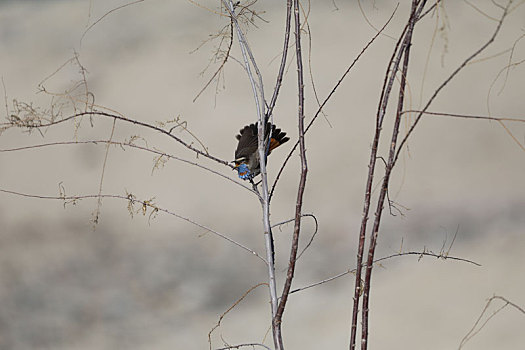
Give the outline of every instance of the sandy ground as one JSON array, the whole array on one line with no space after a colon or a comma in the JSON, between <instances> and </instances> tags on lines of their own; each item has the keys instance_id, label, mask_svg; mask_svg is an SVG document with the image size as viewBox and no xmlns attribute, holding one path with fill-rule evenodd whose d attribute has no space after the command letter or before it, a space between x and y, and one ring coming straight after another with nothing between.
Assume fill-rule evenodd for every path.
<instances>
[{"instance_id":1,"label":"sandy ground","mask_svg":"<svg viewBox=\"0 0 525 350\"><path fill-rule=\"evenodd\" d=\"M266 281L265 266L259 259L206 231L171 215L143 216L138 206L132 218L124 200L104 199L95 231L91 219L97 205L93 199L67 204L0 193L0 349L208 349L208 333L222 314L252 286ZM455 349L473 326L491 295L499 295L525 307L524 238L525 217L524 152L497 122L425 116L412 137L393 176L390 196L400 211L384 216L377 254L378 258L402 251L448 251L457 230L450 254L482 265L412 256L389 259L375 270L371 303L370 349ZM0 69L10 106L14 98L48 109L51 96L37 92L37 85L78 52L96 103L148 124L180 117L214 156L231 161L236 146L234 136L242 126L255 120L249 83L241 67L231 60L219 84L210 86L195 103L191 102L218 66L215 62L202 74L219 42L213 41L190 53L228 22L204 8L216 9L217 1L198 2L146 1L109 14L82 37L87 27L123 1L0 1ZM394 41L385 35L372 46L334 96L306 139L309 169L304 211L316 215L320 226L315 241L299 262L294 287L301 287L353 268L375 112L385 69ZM153 172L155 157L142 151L112 147L108 154L102 192L120 195L132 194L224 234L264 255L259 201L245 189L202 170L173 160ZM524 118L524 66L515 66L507 76L504 66L524 59L525 49L522 41L524 10L523 5L510 14L497 39L479 58L489 58L517 44L509 61L510 52L468 66L441 94L430 110L447 112ZM440 83L467 57L485 42L497 24L465 3L447 3L445 28L436 32L430 52L434 28L442 28L444 15L423 21L415 35L407 106L418 109ZM104 144L57 146L0 154L0 188L36 195L58 196L61 186L67 195L97 194L105 156ZM284 320L285 343L289 349L338 349L348 347L353 279L351 275L292 296ZM340 0L313 6L309 19L312 49L309 62L319 98L326 96L347 66L375 33L358 8ZM261 285L228 314L213 335L213 345L271 341L267 335L269 315L267 290ZM248 35L264 77L267 95L274 83L282 44L283 10L276 1L257 5L267 23L258 20ZM86 117L77 131L72 123L30 134L11 129L0 135L0 149L61 141L108 139L113 122L96 117L92 127ZM525 316L509 306L493 317L463 349L522 349L525 342ZM299 159L295 156L277 188L272 208L272 222L284 221L294 215ZM134 126L116 123L113 139L122 141L138 134L137 143L195 161L195 155L165 137ZM275 112L275 122L295 140L297 136L295 67L290 66ZM71 64L43 83L49 91L62 92L79 79L79 68ZM380 28L396 5L392 1L378 1L362 6L371 23ZM286 264L292 225L276 230L277 266L281 283ZM403 2L386 34L397 36L409 12ZM273 179L291 144L272 153L268 170ZM317 109L308 72L306 116L309 120ZM518 123L506 123L518 141L525 143L525 127ZM500 13L491 1L481 1L478 8L496 18ZM197 161L234 179L236 174L200 157ZM303 246L314 230L311 220L305 218ZM495 300L482 321L504 304ZM388 135L391 113L384 130ZM236 46L232 56L241 59Z\"/></svg>"}]
</instances>

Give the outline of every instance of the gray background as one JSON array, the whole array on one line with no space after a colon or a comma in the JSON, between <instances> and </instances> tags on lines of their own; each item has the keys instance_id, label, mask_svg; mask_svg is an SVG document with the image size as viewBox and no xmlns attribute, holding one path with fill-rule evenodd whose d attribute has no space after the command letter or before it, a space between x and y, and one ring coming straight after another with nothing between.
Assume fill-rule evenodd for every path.
<instances>
[{"instance_id":1,"label":"gray background","mask_svg":"<svg viewBox=\"0 0 525 350\"><path fill-rule=\"evenodd\" d=\"M104 200L96 231L90 220L97 202L87 199L73 205L1 194L0 200L0 349L207 349L207 335L222 313L251 287L266 280L264 265L256 258L212 234L176 218L161 214L152 221L138 213L131 219L124 200ZM384 215L377 257L408 250L440 251L459 230L450 254L479 262L483 267L431 258L404 257L386 261L374 272L371 305L370 348L439 349L457 348L492 295L503 295L521 306L525 305L524 249L525 173L524 153L498 123L425 116L412 138L393 176L390 196L402 209L403 215ZM0 1L0 70L9 100L34 101L35 106L49 107L50 97L37 92L37 85L77 51L88 73L87 80L98 104L118 111L128 117L152 123L180 116L215 156L231 161L236 146L234 135L244 125L255 120L252 92L242 68L233 60L228 64L217 95L213 84L194 104L192 100L218 66L201 73L212 57L217 41L189 54L228 21L187 1L151 1L121 9L105 18L87 33L80 47L79 40L88 25L125 1ZM327 121L321 117L306 138L310 168L303 211L315 214L321 226L315 242L299 262L294 288L306 285L353 268L375 112L386 65L394 42L384 35L371 47L326 107ZM109 153L102 192L124 195L128 192L214 229L264 254L259 201L242 188L199 169L173 160L152 174L153 156L139 151L113 147ZM40 195L58 195L61 181L68 195L97 194L105 151L104 145L54 147L0 154L0 184L5 189ZM446 2L448 26L436 33L424 84L422 79L433 30L443 25L434 15L419 25L414 40L408 104L416 110L459 63L485 42L497 24L462 2ZM309 18L312 34L311 67L320 99L325 97L351 61L375 33L352 1L315 2ZM292 296L284 320L285 345L292 349L346 348L348 340L353 279L349 276ZM508 53L469 66L443 92L430 110L483 115L492 114L498 116L524 116L524 67L512 69L506 82L500 75L487 99L492 83L509 61ZM214 344L263 341L269 325L268 295L264 287L259 287L225 318L214 334ZM258 29L249 29L248 36L264 77L268 96L274 83L282 44L283 7L277 0L256 4L268 23L257 21ZM77 134L72 123L46 130L45 137L9 129L0 136L1 149L47 142L109 138L112 121L96 118L93 128L85 118ZM466 349L520 349L525 341L525 316L508 308L494 318ZM284 174L272 204L272 221L278 222L294 216L299 160L296 155ZM296 73L293 64L286 75L274 121L296 140ZM113 139L123 140L137 134L147 139L148 146L194 161L195 155L167 138L118 122ZM519 6L504 25L497 41L480 58L487 58L511 47L524 32L524 9ZM275 231L279 277L284 276L292 224ZM78 68L70 65L44 84L51 91L62 92L79 78ZM380 1L362 6L374 26L381 27L395 6L394 2ZM397 36L409 12L404 1L386 33ZM271 154L269 172L273 179L292 142ZM308 120L317 109L308 77L306 115ZM507 123L516 138L525 143L524 125ZM496 18L500 13L490 1L481 1L478 7ZM523 60L525 48L522 40L516 44L512 62ZM235 174L205 159L201 163L235 178ZM312 222L305 218L303 246L313 230ZM216 10L217 1L201 1L203 6ZM233 57L240 59L239 50L234 46Z\"/></svg>"}]
</instances>

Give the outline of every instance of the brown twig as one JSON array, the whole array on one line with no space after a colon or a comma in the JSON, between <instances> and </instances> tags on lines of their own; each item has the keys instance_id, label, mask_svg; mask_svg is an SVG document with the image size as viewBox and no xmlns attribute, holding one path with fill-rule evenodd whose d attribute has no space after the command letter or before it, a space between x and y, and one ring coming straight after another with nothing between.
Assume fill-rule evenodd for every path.
<instances>
[{"instance_id":1,"label":"brown twig","mask_svg":"<svg viewBox=\"0 0 525 350\"><path fill-rule=\"evenodd\" d=\"M291 18L292 0L287 0L287 10L285 26L285 34L282 55L279 70L277 77L276 83L270 103L267 110L266 117L267 120L272 116L273 110L275 106L282 82L283 77L285 69L288 50L291 22Z\"/></svg>"},{"instance_id":2,"label":"brown twig","mask_svg":"<svg viewBox=\"0 0 525 350\"><path fill-rule=\"evenodd\" d=\"M451 256L447 253L441 252L438 254L425 250L421 252L413 251L397 253L374 260L374 265L382 261L391 259L396 257L400 257L412 255L417 255L421 260L421 257L426 256L434 257L438 259L447 260L453 260L467 263L472 264L476 266L481 266L481 264L468 259L457 257ZM291 294L321 285L339 278L349 274L355 274L357 269L349 269L345 271L330 277L314 283L293 290L289 293Z\"/></svg>"},{"instance_id":3,"label":"brown twig","mask_svg":"<svg viewBox=\"0 0 525 350\"><path fill-rule=\"evenodd\" d=\"M93 23L85 30L80 39L80 47L82 44L82 42L84 38L88 31L101 21L107 16L111 14L111 13L119 10L125 7L139 3L144 1L146 0L137 0L132 2L131 2L117 7L107 12Z\"/></svg>"},{"instance_id":4,"label":"brown twig","mask_svg":"<svg viewBox=\"0 0 525 350\"><path fill-rule=\"evenodd\" d=\"M501 296L492 296L486 303L484 308L472 327L467 333L461 341L458 350L461 350L466 343L480 332L487 324L490 320L506 307L510 305L518 311L525 315L525 309L516 304ZM500 307L490 315L487 318L479 327L478 330L477 328L492 302L497 299L502 301L506 303Z\"/></svg>"},{"instance_id":5,"label":"brown twig","mask_svg":"<svg viewBox=\"0 0 525 350\"><path fill-rule=\"evenodd\" d=\"M299 0L293 0L294 10L294 20L295 28L294 32L295 38L295 47L297 70L298 98L298 129L300 149L301 167L300 177L296 203L294 230L292 241L287 274L280 300L276 314L273 321L273 327L279 329L279 334L282 324L282 317L285 309L294 275L300 236L303 199L305 189L308 170L304 134L305 136L304 119L304 83L301 44L301 27L299 7ZM281 336L280 341L279 348L284 349Z\"/></svg>"},{"instance_id":6,"label":"brown twig","mask_svg":"<svg viewBox=\"0 0 525 350\"><path fill-rule=\"evenodd\" d=\"M367 225L368 221L370 207L373 182L379 142L383 119L386 110L386 106L395 78L400 62L403 50L399 49L404 39L408 27L407 23L396 44L388 64L383 85L381 92L376 119L376 130L372 145L368 168L367 182L365 186L365 196L362 216L359 234L356 268L356 277L354 290L352 316L351 325L350 350L354 350L356 346L357 329L359 309L359 303L362 292L361 276Z\"/></svg>"},{"instance_id":7,"label":"brown twig","mask_svg":"<svg viewBox=\"0 0 525 350\"><path fill-rule=\"evenodd\" d=\"M252 347L252 348L256 346L262 347L268 350L272 350L269 347L263 344L259 343L243 343L245 344L231 345L224 347L215 349L218 350L223 350L234 349L238 349L242 347Z\"/></svg>"},{"instance_id":8,"label":"brown twig","mask_svg":"<svg viewBox=\"0 0 525 350\"><path fill-rule=\"evenodd\" d=\"M92 194L72 196L66 196L63 194L59 196L52 196L29 194L0 188L0 192L28 198L50 200L60 200L66 203L73 203L83 199L91 199L106 198L123 200L128 201L129 205L127 206L130 208L135 204L140 204L144 212L148 209L151 209L155 212L161 212L176 217L214 234L215 235L233 244L255 256L267 264L267 261L256 252L242 244L219 232L212 229L193 220L166 209L154 205L150 200L142 200L136 199L134 195L128 193L127 196L111 194Z\"/></svg>"},{"instance_id":9,"label":"brown twig","mask_svg":"<svg viewBox=\"0 0 525 350\"><path fill-rule=\"evenodd\" d=\"M422 113L419 114L416 120L397 148L396 152L397 135L399 131L399 120L402 108L402 94L404 94L404 85L400 89L400 95L397 113L390 150L388 165L383 180L383 184L377 204L374 223L369 249L366 277L365 278L363 298L363 314L361 346L361 350L366 350L368 333L368 313L370 281L372 269L373 256L375 249L384 200L388 189L390 174L397 160L403 145L421 118ZM484 50L489 44L493 42L505 18L507 9L509 5L508 4L493 35L488 42L463 62L435 91L422 111L426 111L443 87L447 85L455 76L471 60ZM410 37L414 25L420 14L411 15L409 32L406 34L405 39ZM420 6L418 12L420 13L425 3L424 0L418 2L413 0L413 14L416 6ZM408 51L410 47L405 45L398 53L405 52L405 62L408 62ZM381 118L378 117L378 122L376 130L376 136L380 131L380 124ZM366 221L367 217L363 217L363 223L362 227L366 225ZM361 281L356 279L356 289L361 288L357 285ZM355 349L355 343L351 341L351 349ZM402 78L406 77L405 67ZM352 327L357 327L357 324L353 322ZM381 99L385 103L389 98ZM356 274L360 271L359 263ZM357 311L354 306L354 316ZM365 207L368 205L365 200ZM374 155L374 162L376 158Z\"/></svg>"},{"instance_id":10,"label":"brown twig","mask_svg":"<svg viewBox=\"0 0 525 350\"><path fill-rule=\"evenodd\" d=\"M430 115L435 116L439 116L459 118L470 119L491 120L500 121L523 122L525 122L525 118L507 117L500 117L480 115L472 115L455 113L441 112L424 111L418 110L406 110L401 113L403 114L408 113L418 113Z\"/></svg>"},{"instance_id":11,"label":"brown twig","mask_svg":"<svg viewBox=\"0 0 525 350\"><path fill-rule=\"evenodd\" d=\"M422 116L430 106L440 92L465 66L488 47L492 43L493 43L501 28L504 20L507 15L509 7L513 0L509 0L507 4L504 9L499 21L492 35L486 43L484 44L477 50L463 61L437 88L429 99L424 107L418 114L414 122L409 129L400 143L395 156L394 163L396 163L401 151L403 147L406 143L409 137L421 119Z\"/></svg>"},{"instance_id":12,"label":"brown twig","mask_svg":"<svg viewBox=\"0 0 525 350\"><path fill-rule=\"evenodd\" d=\"M401 113L403 108L408 66L412 41L412 35L418 14L418 7L421 11L425 5L426 0L417 1L413 0L411 13L408 25L408 29L402 46L399 52L404 56L399 93L396 118L394 123L390 145L390 149L388 162L383 179L383 184L378 198L371 238L369 244L365 278L363 288L362 315L362 323L361 350L366 350L368 342L369 306L371 278L372 274L374 257L385 198L388 192L390 177L393 167L393 162L395 153L401 118ZM388 97L383 101L388 102ZM381 127L380 122L376 127Z\"/></svg>"},{"instance_id":13,"label":"brown twig","mask_svg":"<svg viewBox=\"0 0 525 350\"><path fill-rule=\"evenodd\" d=\"M46 143L28 146L19 147L7 149L0 149L0 153L7 152L12 152L28 150L47 147L67 145L109 144L121 147L127 147L151 153L159 157L163 157L183 162L187 164L195 166L221 177L258 195L252 188L239 181L235 178L231 178L223 174L208 167L202 165L196 162L184 159L168 153L142 146L129 142L125 142L102 140L90 140L86 141L65 141Z\"/></svg>"},{"instance_id":14,"label":"brown twig","mask_svg":"<svg viewBox=\"0 0 525 350\"><path fill-rule=\"evenodd\" d=\"M208 87L213 81L222 71L230 56L231 49L233 45L233 22L230 18L230 40L224 57L220 66L219 67L208 81L204 86L194 98L192 102L195 102ZM222 46L222 41L221 44ZM219 49L220 51L220 46Z\"/></svg>"},{"instance_id":15,"label":"brown twig","mask_svg":"<svg viewBox=\"0 0 525 350\"><path fill-rule=\"evenodd\" d=\"M219 319L209 332L208 335L208 339L210 350L212 349L212 345L211 336L214 331L219 327L224 317L252 292L254 290L260 286L265 285L269 285L266 283L260 283L250 288L238 299L224 312L220 315Z\"/></svg>"},{"instance_id":16,"label":"brown twig","mask_svg":"<svg viewBox=\"0 0 525 350\"><path fill-rule=\"evenodd\" d=\"M349 65L339 80L335 85L327 96L323 101L317 110L312 119L308 124L305 130L305 135L321 113L324 107L328 102L351 70L366 51L377 38L385 29L392 19L397 9L397 5L396 8L389 18L383 26L365 46L358 55L354 58L353 62ZM273 183L272 188L270 194L270 200L273 195L275 189L282 173L288 162L296 149L299 145L299 141L297 141L288 154L283 163Z\"/></svg>"},{"instance_id":17,"label":"brown twig","mask_svg":"<svg viewBox=\"0 0 525 350\"><path fill-rule=\"evenodd\" d=\"M99 186L98 195L102 194L104 178L105 178L105 173L107 166L107 162L109 154L110 146L113 139L114 134L116 125L116 119L114 119L112 125L111 132L108 140L107 141L101 173L99 182ZM99 196L97 202L97 206L93 214L93 223L95 227L99 222L100 212L102 204L102 197Z\"/></svg>"},{"instance_id":18,"label":"brown twig","mask_svg":"<svg viewBox=\"0 0 525 350\"><path fill-rule=\"evenodd\" d=\"M314 220L315 228L314 232L313 233L308 242L302 250L298 255L296 261L298 261L305 251L310 247L313 242L314 239L318 232L319 227L317 218L312 214L301 214L302 217L310 217ZM286 224L286 223L295 222L295 218L280 222L272 225L272 228L278 226Z\"/></svg>"},{"instance_id":19,"label":"brown twig","mask_svg":"<svg viewBox=\"0 0 525 350\"><path fill-rule=\"evenodd\" d=\"M478 115L471 115L450 113L438 112L432 112L416 110L407 110L402 113L420 113L421 116L425 115L439 116L459 118L469 119L486 120L492 120L497 122L520 148L525 152L525 147L523 143L519 140L504 123L504 121L513 122L525 122L525 119L521 118L503 117L486 116Z\"/></svg>"},{"instance_id":20,"label":"brown twig","mask_svg":"<svg viewBox=\"0 0 525 350\"><path fill-rule=\"evenodd\" d=\"M424 12L420 14L416 20L416 23L422 19L426 16L437 7L442 0L437 0Z\"/></svg>"},{"instance_id":21,"label":"brown twig","mask_svg":"<svg viewBox=\"0 0 525 350\"><path fill-rule=\"evenodd\" d=\"M31 128L43 128L55 125L83 116L100 116L112 118L143 127L159 132L173 139L198 155L200 155L224 165L228 166L233 169L233 167L229 162L213 156L209 154L206 150L203 151L196 148L164 129L148 123L118 115L100 111L87 111L74 114L65 118L47 123L39 123L36 125L26 125L22 124L16 126ZM0 126L5 125L12 125L12 123L2 123Z\"/></svg>"}]
</instances>

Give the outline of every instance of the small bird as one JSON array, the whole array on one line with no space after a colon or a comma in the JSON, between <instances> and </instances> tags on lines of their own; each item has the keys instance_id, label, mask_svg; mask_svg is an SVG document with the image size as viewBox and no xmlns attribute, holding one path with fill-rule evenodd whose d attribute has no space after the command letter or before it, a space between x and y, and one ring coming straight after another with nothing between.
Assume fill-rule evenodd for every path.
<instances>
[{"instance_id":1,"label":"small bird","mask_svg":"<svg viewBox=\"0 0 525 350\"><path fill-rule=\"evenodd\" d=\"M239 142L235 154L235 168L238 172L238 176L244 180L251 180L260 173L260 161L258 149L258 123L245 126L236 137ZM271 137L269 141L269 146L266 142L267 155L271 154L271 151L289 140L289 137L286 137L286 133L277 128L274 124L267 123L265 130L267 143L271 132Z\"/></svg>"}]
</instances>

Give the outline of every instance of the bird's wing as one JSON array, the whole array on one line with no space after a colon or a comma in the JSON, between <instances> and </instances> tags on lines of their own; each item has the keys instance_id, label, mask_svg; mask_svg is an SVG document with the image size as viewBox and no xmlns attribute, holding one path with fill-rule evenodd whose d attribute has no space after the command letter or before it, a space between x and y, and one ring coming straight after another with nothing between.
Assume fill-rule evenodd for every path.
<instances>
[{"instance_id":1,"label":"bird's wing","mask_svg":"<svg viewBox=\"0 0 525 350\"><path fill-rule=\"evenodd\" d=\"M239 140L237 148L235 152L235 160L242 158L247 158L256 151L258 147L257 127L254 123L246 126L240 130L240 134L235 137Z\"/></svg>"},{"instance_id":2,"label":"bird's wing","mask_svg":"<svg viewBox=\"0 0 525 350\"><path fill-rule=\"evenodd\" d=\"M258 150L258 128L257 123L245 126L236 137L239 142L235 154L235 159L247 158ZM270 135L270 127L272 131L268 153L269 155L272 150L281 145L289 140L289 137L286 137L286 133L282 131L275 126L268 123L266 127L266 135Z\"/></svg>"}]
</instances>

